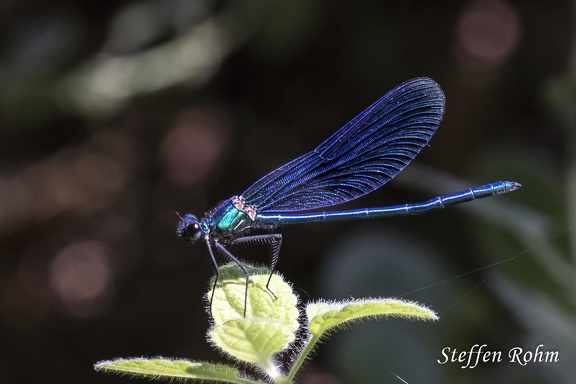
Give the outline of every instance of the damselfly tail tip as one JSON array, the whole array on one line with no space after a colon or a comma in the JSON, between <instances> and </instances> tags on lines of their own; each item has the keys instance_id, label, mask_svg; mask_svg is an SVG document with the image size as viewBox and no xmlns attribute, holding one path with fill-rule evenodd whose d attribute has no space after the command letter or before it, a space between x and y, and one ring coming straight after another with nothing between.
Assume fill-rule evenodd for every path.
<instances>
[{"instance_id":1,"label":"damselfly tail tip","mask_svg":"<svg viewBox=\"0 0 576 384\"><path fill-rule=\"evenodd\" d=\"M507 182L509 183L509 187L507 192L511 192L516 190L522 187L522 185L520 183L516 182Z\"/></svg>"}]
</instances>

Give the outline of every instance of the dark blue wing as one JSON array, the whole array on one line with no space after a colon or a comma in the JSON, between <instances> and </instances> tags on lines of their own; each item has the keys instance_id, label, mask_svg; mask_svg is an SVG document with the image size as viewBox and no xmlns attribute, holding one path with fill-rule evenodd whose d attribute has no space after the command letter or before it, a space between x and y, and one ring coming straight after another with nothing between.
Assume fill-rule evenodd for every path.
<instances>
[{"instance_id":1,"label":"dark blue wing","mask_svg":"<svg viewBox=\"0 0 576 384\"><path fill-rule=\"evenodd\" d=\"M281 212L309 210L338 204L357 198L378 188L397 175L420 151L429 141L435 132L443 116L445 104L444 94L440 88L433 80L426 78L417 78L408 81L392 90L331 136L314 150L284 165L260 179L242 194L248 204L255 205L260 212Z\"/></svg>"}]
</instances>

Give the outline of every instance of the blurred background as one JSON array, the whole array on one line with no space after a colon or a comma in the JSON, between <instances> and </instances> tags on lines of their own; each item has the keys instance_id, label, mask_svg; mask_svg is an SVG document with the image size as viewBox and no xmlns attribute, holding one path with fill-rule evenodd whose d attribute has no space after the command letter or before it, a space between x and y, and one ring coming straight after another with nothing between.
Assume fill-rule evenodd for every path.
<instances>
[{"instance_id":1,"label":"blurred background","mask_svg":"<svg viewBox=\"0 0 576 384\"><path fill-rule=\"evenodd\" d=\"M342 208L371 207L421 201L441 194L502 179L523 183L520 191L422 216L283 227L284 242L277 269L293 283L302 301L372 296L401 297L429 305L440 314L440 322L423 324L395 320L363 323L325 342L300 376L301 383L399 383L398 376L409 383L567 383L576 381L576 202L576 108L574 5L571 1L540 2L481 0L432 2L400 1L242 0L48 1L2 0L0 12L0 383L118 383L143 382L93 372L94 362L117 357L155 356L224 361L204 340L208 323L203 296L213 269L204 245L186 246L175 236L176 212L201 215L221 200L240 193L268 172L311 149L393 87L410 78L428 75L439 83L447 96L447 110L439 131L417 159L387 186ZM514 347L559 351L559 363L484 363L473 369L462 369L459 363L438 364L443 347L467 351L475 344L487 344L489 350L506 352ZM234 252L241 258L266 263L266 247L243 247Z\"/></svg>"}]
</instances>

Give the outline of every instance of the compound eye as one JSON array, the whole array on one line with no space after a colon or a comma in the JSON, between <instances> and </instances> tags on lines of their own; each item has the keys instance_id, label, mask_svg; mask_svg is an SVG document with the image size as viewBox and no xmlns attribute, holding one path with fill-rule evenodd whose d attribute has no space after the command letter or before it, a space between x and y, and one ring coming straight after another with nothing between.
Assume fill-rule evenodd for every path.
<instances>
[{"instance_id":1,"label":"compound eye","mask_svg":"<svg viewBox=\"0 0 576 384\"><path fill-rule=\"evenodd\" d=\"M196 222L188 226L186 230L187 233L191 239L191 241L194 241L200 238L202 234L202 232L200 224Z\"/></svg>"},{"instance_id":2,"label":"compound eye","mask_svg":"<svg viewBox=\"0 0 576 384\"><path fill-rule=\"evenodd\" d=\"M194 215L188 214L183 217L178 225L177 230L177 235L183 239L186 243L195 241L199 239L202 235L202 229L200 224Z\"/></svg>"}]
</instances>

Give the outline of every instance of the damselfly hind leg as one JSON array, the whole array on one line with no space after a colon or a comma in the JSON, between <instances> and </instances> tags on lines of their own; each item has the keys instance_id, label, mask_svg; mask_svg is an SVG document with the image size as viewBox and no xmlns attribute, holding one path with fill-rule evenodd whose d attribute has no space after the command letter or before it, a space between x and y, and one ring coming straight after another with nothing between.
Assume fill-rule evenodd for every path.
<instances>
[{"instance_id":1,"label":"damselfly hind leg","mask_svg":"<svg viewBox=\"0 0 576 384\"><path fill-rule=\"evenodd\" d=\"M269 268L270 270L270 274L267 282L266 287L270 294L276 299L278 298L274 293L269 287L270 282L273 274L275 270L281 246L282 240L282 234L265 234L263 235L259 235L247 236L236 239L232 243L233 245L240 244L253 244L255 243L268 244L271 246L270 263Z\"/></svg>"},{"instance_id":2,"label":"damselfly hind leg","mask_svg":"<svg viewBox=\"0 0 576 384\"><path fill-rule=\"evenodd\" d=\"M270 282L277 263L282 241L282 234L266 234L264 235L247 236L236 239L230 243L231 245L242 244L255 244L253 243L269 244L271 247L270 274L266 286L266 288L276 301L277 297L269 287ZM250 273L248 267L216 240L211 241L206 238L206 243L212 260L216 270L216 274L210 299L210 311L212 311L212 304L216 287L219 277L218 265L212 249L212 245L225 257L240 267L245 275L244 309L243 313L245 318L246 315L249 281Z\"/></svg>"}]
</instances>

